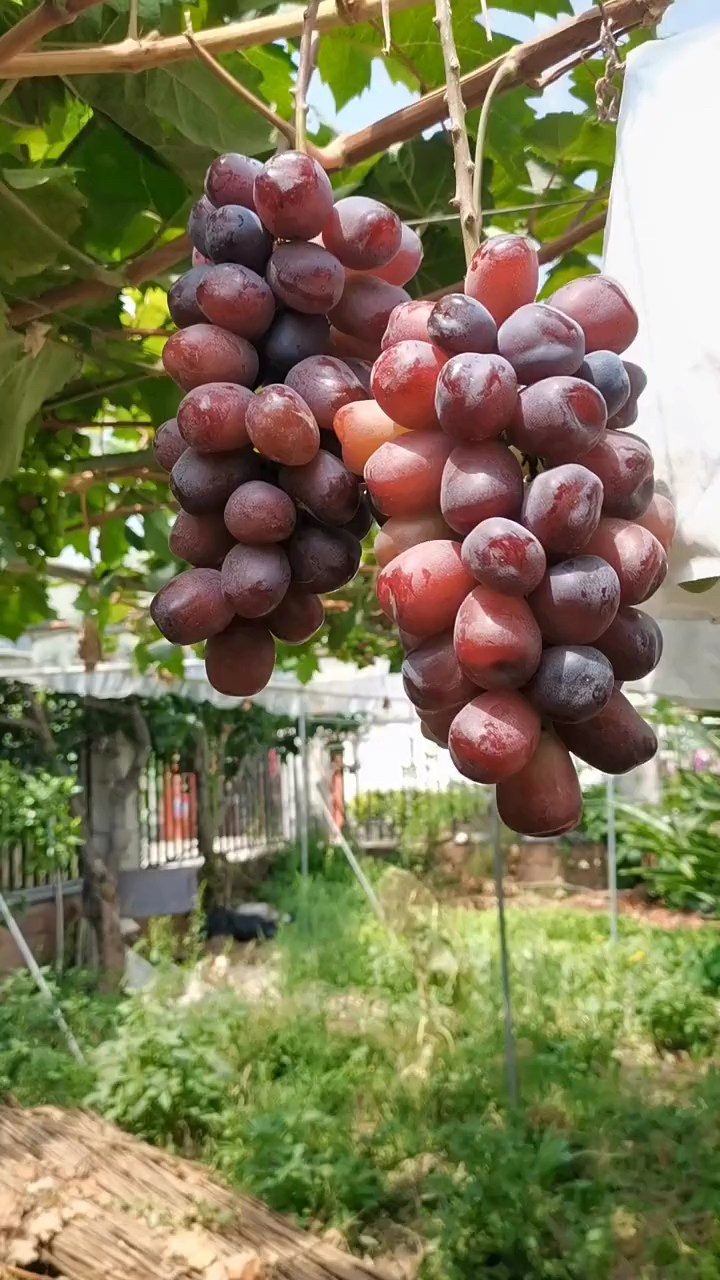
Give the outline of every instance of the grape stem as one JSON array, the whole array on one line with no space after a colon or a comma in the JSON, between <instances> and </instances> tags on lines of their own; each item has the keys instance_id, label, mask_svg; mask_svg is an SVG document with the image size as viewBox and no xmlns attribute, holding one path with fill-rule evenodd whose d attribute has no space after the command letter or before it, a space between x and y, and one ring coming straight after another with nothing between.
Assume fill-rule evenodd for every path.
<instances>
[{"instance_id":1,"label":"grape stem","mask_svg":"<svg viewBox=\"0 0 720 1280\"><path fill-rule=\"evenodd\" d=\"M294 94L295 116L295 149L301 152L307 152L307 125L308 107L307 96L310 82L314 68L317 48L317 35L315 27L320 0L310 0L303 14L303 25L299 51L299 59Z\"/></svg>"},{"instance_id":2,"label":"grape stem","mask_svg":"<svg viewBox=\"0 0 720 1280\"><path fill-rule=\"evenodd\" d=\"M272 126L279 135L283 137L293 146L295 142L295 129L293 125L281 117L264 102L238 81L198 42L193 31L191 13L186 9L184 14L185 36L195 54L227 88L249 106Z\"/></svg>"},{"instance_id":3,"label":"grape stem","mask_svg":"<svg viewBox=\"0 0 720 1280\"><path fill-rule=\"evenodd\" d=\"M434 20L439 32L445 70L447 110L454 157L456 184L454 202L459 212L465 257L468 265L479 242L477 217L473 196L473 165L465 120L465 107L461 85L460 66L453 32L450 0L435 0L436 16Z\"/></svg>"},{"instance_id":4,"label":"grape stem","mask_svg":"<svg viewBox=\"0 0 720 1280\"><path fill-rule=\"evenodd\" d=\"M497 67L484 98L480 114L476 140L472 198L476 215L478 240L482 239L483 210L482 203L482 188L483 168L489 119L494 97L504 81L517 78L517 62L512 52Z\"/></svg>"}]
</instances>

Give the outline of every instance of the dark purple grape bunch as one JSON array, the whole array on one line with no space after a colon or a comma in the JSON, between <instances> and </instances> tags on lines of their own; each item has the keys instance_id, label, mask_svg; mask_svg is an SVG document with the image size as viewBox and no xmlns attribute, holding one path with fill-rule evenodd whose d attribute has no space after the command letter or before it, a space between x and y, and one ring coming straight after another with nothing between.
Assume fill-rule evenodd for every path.
<instances>
[{"instance_id":1,"label":"dark purple grape bunch","mask_svg":"<svg viewBox=\"0 0 720 1280\"><path fill-rule=\"evenodd\" d=\"M402 286L416 272L422 257L421 242L390 209L373 200L353 196L335 203L329 179L313 157L287 151L264 163L233 152L216 159L207 171L204 196L194 205L187 228L193 245L193 267L168 290L168 306L177 330L167 341L162 357L166 370L185 394L175 417L157 430L155 444L156 459L170 474L170 486L180 510L170 534L170 551L190 565L155 596L150 611L159 630L172 644L193 645L204 641L207 679L221 693L245 698L262 690L273 672L276 640L295 645L310 639L324 622L323 594L340 589L355 576L373 517L362 480L345 466L332 422L338 409L369 398L370 368L392 309L409 298Z\"/></svg>"}]
</instances>

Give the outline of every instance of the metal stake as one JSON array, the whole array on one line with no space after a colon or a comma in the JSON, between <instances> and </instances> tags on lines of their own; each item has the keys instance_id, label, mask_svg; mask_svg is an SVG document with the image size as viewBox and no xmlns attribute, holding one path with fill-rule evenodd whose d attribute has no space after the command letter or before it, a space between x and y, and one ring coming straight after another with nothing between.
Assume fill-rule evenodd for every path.
<instances>
[{"instance_id":1,"label":"metal stake","mask_svg":"<svg viewBox=\"0 0 720 1280\"><path fill-rule=\"evenodd\" d=\"M84 1063L85 1058L59 1007L55 1003L52 993L26 941L4 896L0 893L0 913L28 968L40 992L50 1004L54 1020L64 1035L70 1051L77 1061Z\"/></svg>"},{"instance_id":2,"label":"metal stake","mask_svg":"<svg viewBox=\"0 0 720 1280\"><path fill-rule=\"evenodd\" d=\"M501 825L493 789L491 805L492 834L495 890L496 894L500 952L506 1065L508 1092L511 1102L515 1105L518 1101L518 1082L516 1049L512 1017L509 959L505 914L505 902L503 878L504 871L501 834Z\"/></svg>"},{"instance_id":3,"label":"metal stake","mask_svg":"<svg viewBox=\"0 0 720 1280\"><path fill-rule=\"evenodd\" d=\"M607 866L609 893L610 941L616 943L618 939L618 897L617 874L616 834L615 817L614 782L613 776L608 776L606 783L607 823Z\"/></svg>"},{"instance_id":4,"label":"metal stake","mask_svg":"<svg viewBox=\"0 0 720 1280\"><path fill-rule=\"evenodd\" d=\"M301 812L300 835L301 857L301 875L307 877L309 873L309 778L307 752L307 724L305 710L301 708L298 719L300 747L301 781Z\"/></svg>"}]
</instances>

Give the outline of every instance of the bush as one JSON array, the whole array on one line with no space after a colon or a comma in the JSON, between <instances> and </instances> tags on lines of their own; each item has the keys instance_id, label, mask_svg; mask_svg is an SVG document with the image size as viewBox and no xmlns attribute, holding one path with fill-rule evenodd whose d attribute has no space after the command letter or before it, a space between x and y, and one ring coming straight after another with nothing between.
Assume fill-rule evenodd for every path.
<instances>
[{"instance_id":1,"label":"bush","mask_svg":"<svg viewBox=\"0 0 720 1280\"><path fill-rule=\"evenodd\" d=\"M717 1006L714 1001L689 985L680 977L660 982L654 989L641 1012L641 1021L651 1037L657 1051L675 1053L684 1051L694 1054L707 1054L711 1051L717 1039L719 1029Z\"/></svg>"}]
</instances>

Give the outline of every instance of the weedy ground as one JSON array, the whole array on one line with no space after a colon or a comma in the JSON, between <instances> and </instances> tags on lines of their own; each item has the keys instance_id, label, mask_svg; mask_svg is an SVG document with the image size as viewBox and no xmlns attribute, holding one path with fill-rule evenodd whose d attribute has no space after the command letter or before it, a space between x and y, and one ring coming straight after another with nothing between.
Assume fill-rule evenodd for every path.
<instances>
[{"instance_id":1,"label":"weedy ground","mask_svg":"<svg viewBox=\"0 0 720 1280\"><path fill-rule=\"evenodd\" d=\"M164 966L151 995L117 998L96 995L90 975L78 975L60 984L63 1007L88 1055L87 1068L75 1065L25 975L17 975L0 987L0 1090L23 1104L88 1102L116 1123L141 1137L207 1161L230 1181L317 1230L335 1228L360 1253L415 1257L422 1280L646 1280L720 1277L720 941L715 928L668 931L621 918L619 943L611 947L603 917L555 908L508 912L521 1101L510 1104L506 1084L495 914L433 903L406 876L390 871L378 886L391 928L381 925L343 871L332 867L307 885L288 879L277 887L278 900L296 916L275 942L250 953L250 964L267 967L273 981L255 981L246 996L234 989L216 989L195 1003L178 1004L179 969Z\"/></svg>"}]
</instances>

